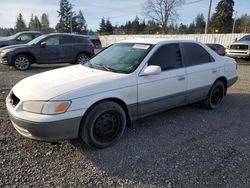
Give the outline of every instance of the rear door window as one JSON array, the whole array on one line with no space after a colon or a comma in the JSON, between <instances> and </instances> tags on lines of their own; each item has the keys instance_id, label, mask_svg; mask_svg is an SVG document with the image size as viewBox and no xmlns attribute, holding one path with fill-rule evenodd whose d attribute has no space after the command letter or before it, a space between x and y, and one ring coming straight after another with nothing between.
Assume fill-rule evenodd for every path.
<instances>
[{"instance_id":1,"label":"rear door window","mask_svg":"<svg viewBox=\"0 0 250 188\"><path fill-rule=\"evenodd\" d=\"M65 35L63 36L62 37L62 44L72 44L76 43L76 41L74 37L73 36L69 36Z\"/></svg>"},{"instance_id":2,"label":"rear door window","mask_svg":"<svg viewBox=\"0 0 250 188\"><path fill-rule=\"evenodd\" d=\"M184 59L184 62L185 66L190 66L202 64L212 62L214 62L214 60L212 56L201 46L199 44L193 43L182 43L181 46L182 46L182 50Z\"/></svg>"},{"instance_id":3,"label":"rear door window","mask_svg":"<svg viewBox=\"0 0 250 188\"><path fill-rule=\"evenodd\" d=\"M153 55L148 62L148 65L157 65L161 67L162 71L179 68L182 67L182 61L180 49L178 43L174 43L172 44L167 44L163 46L160 47Z\"/></svg>"}]
</instances>

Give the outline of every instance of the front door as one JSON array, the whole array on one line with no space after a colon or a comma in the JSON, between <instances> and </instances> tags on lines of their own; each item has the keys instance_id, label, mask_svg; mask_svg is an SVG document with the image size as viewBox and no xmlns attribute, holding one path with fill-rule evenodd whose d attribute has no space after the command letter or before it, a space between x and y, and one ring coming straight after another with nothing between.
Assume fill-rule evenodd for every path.
<instances>
[{"instance_id":1,"label":"front door","mask_svg":"<svg viewBox=\"0 0 250 188\"><path fill-rule=\"evenodd\" d=\"M153 65L157 65L161 67L162 71L160 74L156 75L140 76L139 74L138 81L138 115L142 116L167 109L183 103L185 102L185 97L187 85L187 81L186 77L185 68L183 67L180 49L178 43L171 44L166 44L160 47L156 51L149 60L146 66Z\"/></svg>"},{"instance_id":2,"label":"front door","mask_svg":"<svg viewBox=\"0 0 250 188\"><path fill-rule=\"evenodd\" d=\"M61 53L60 37L57 35L53 36L50 36L46 38L41 42L39 50L36 51L37 60L39 60L38 64L39 63L59 63L61 62L62 52ZM45 43L45 46L42 46L43 43Z\"/></svg>"}]
</instances>

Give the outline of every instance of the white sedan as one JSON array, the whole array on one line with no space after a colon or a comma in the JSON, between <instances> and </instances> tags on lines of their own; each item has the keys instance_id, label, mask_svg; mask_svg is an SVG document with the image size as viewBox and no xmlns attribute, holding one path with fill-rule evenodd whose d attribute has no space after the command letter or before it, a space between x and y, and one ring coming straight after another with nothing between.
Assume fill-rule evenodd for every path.
<instances>
[{"instance_id":1,"label":"white sedan","mask_svg":"<svg viewBox=\"0 0 250 188\"><path fill-rule=\"evenodd\" d=\"M138 39L115 43L99 53L84 65L77 65L58 69L39 74L26 78L15 85L7 97L6 102L7 108L11 121L15 128L21 135L33 139L45 141L56 141L66 139L73 139L79 137L91 146L98 148L104 148L118 141L121 137L126 126L133 120L168 109L185 104L203 101L209 109L216 109L221 105L228 88L236 82L238 78L235 59L220 56L206 46L195 41L181 40L151 39Z\"/></svg>"}]
</instances>

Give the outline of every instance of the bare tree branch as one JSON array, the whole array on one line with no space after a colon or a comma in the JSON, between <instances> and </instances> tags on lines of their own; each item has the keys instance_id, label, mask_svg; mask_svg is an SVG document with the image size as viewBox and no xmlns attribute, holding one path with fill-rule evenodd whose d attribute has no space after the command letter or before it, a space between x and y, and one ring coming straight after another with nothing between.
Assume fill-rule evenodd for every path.
<instances>
[{"instance_id":1,"label":"bare tree branch","mask_svg":"<svg viewBox=\"0 0 250 188\"><path fill-rule=\"evenodd\" d=\"M151 19L157 22L162 28L163 33L166 33L167 31L168 25L170 21L173 22L178 19L178 16L177 9L181 8L182 6L185 2L185 0L147 0L143 7L145 14Z\"/></svg>"}]
</instances>

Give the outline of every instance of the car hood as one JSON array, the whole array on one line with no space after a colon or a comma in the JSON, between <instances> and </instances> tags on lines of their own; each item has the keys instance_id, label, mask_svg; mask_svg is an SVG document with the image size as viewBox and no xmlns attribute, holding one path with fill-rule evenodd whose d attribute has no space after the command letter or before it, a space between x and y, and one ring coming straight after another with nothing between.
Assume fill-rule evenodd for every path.
<instances>
[{"instance_id":1,"label":"car hood","mask_svg":"<svg viewBox=\"0 0 250 188\"><path fill-rule=\"evenodd\" d=\"M230 45L243 45L241 44L246 45L250 45L250 41L238 41L234 42Z\"/></svg>"},{"instance_id":2,"label":"car hood","mask_svg":"<svg viewBox=\"0 0 250 188\"><path fill-rule=\"evenodd\" d=\"M12 45L4 47L1 48L1 52L3 50L14 50L20 48L25 48L23 47L28 48L26 47L30 45L24 44L19 44L17 45Z\"/></svg>"},{"instance_id":3,"label":"car hood","mask_svg":"<svg viewBox=\"0 0 250 188\"><path fill-rule=\"evenodd\" d=\"M74 65L76 66L65 67L31 76L22 80L14 86L12 90L16 96L22 100L49 100L58 96L68 96L63 99L68 99L69 95L73 97L80 97L90 95L96 93L103 92L107 90L115 89L115 87L125 87L133 84L129 81L127 81L128 74L122 74L105 71L89 68L85 66L81 65ZM75 92L76 90L81 92L79 93Z\"/></svg>"},{"instance_id":4,"label":"car hood","mask_svg":"<svg viewBox=\"0 0 250 188\"><path fill-rule=\"evenodd\" d=\"M0 46L3 45L7 45L9 42L9 40L5 39L1 39L0 42Z\"/></svg>"}]
</instances>

